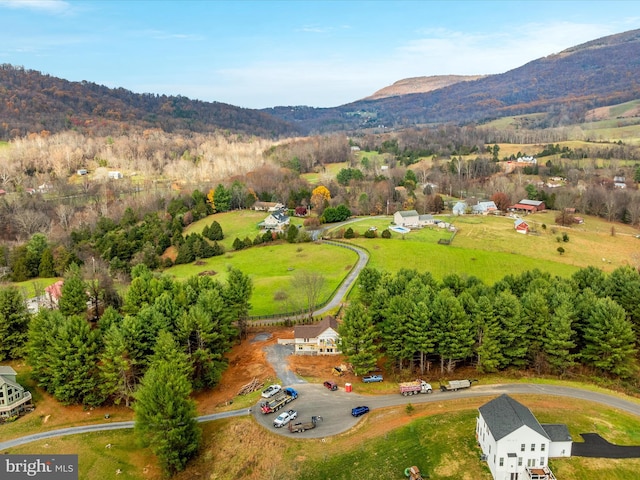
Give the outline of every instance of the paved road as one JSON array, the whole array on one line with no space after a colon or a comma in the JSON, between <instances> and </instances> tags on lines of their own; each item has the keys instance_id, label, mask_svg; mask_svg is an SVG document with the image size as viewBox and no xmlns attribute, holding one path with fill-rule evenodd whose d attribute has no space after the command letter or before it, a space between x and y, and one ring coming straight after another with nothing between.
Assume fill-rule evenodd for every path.
<instances>
[{"instance_id":1,"label":"paved road","mask_svg":"<svg viewBox=\"0 0 640 480\"><path fill-rule=\"evenodd\" d=\"M300 393L299 398L287 406L298 410L300 421L308 421L312 415L321 415L323 420L316 429L294 434L301 438L320 438L335 435L351 429L359 420L350 415L351 408L360 405L366 405L373 409L399 405L443 402L452 399L486 397L494 397L501 394L527 394L550 395L595 402L612 407L640 416L640 403L625 400L611 395L568 387L534 384L514 384L475 386L469 389L456 392L440 392L404 397L399 394L395 395L365 396L354 392L347 393L342 389L332 392L320 385L304 383L293 385ZM133 428L133 422L114 422L108 423L54 430L7 441L0 442L0 452L13 447L49 438L75 434L129 428ZM225 418L253 414L257 421L269 430L284 435L292 435L286 428L276 429L272 424L275 414L262 415L257 405L253 408L237 410L202 416L198 418L199 423ZM357 390L358 384L353 386Z\"/></svg>"},{"instance_id":2,"label":"paved road","mask_svg":"<svg viewBox=\"0 0 640 480\"><path fill-rule=\"evenodd\" d=\"M366 396L353 392L347 393L343 389L333 392L317 384L292 385L300 394L298 399L286 406L298 411L298 421L309 421L312 415L321 415L323 420L316 429L294 434L302 438L320 438L339 434L351 428L360 420L349 415L354 406L366 405L373 409L409 404L440 403L448 400L464 398L493 397L503 394L533 394L550 395L590 401L616 408L640 416L640 404L609 395L570 387L534 384L513 384L478 386L455 392L442 392L438 390L431 394L422 394L405 397L399 394L393 395ZM277 429L273 427L273 419L278 415L274 414L263 415L257 405L252 410L257 421L271 431L285 435L293 435L285 428ZM357 391L358 383L352 386Z\"/></svg>"}]
</instances>

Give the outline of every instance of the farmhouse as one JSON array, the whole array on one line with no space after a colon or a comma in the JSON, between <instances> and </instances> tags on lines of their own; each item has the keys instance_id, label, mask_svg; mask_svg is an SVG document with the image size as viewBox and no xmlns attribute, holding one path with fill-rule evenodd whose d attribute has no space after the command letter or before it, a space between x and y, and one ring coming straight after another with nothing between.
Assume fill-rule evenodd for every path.
<instances>
[{"instance_id":1,"label":"farmhouse","mask_svg":"<svg viewBox=\"0 0 640 480\"><path fill-rule=\"evenodd\" d=\"M508 210L513 211L518 211L528 213L534 213L546 210L545 202L541 201L524 199L514 205L508 207Z\"/></svg>"},{"instance_id":2,"label":"farmhouse","mask_svg":"<svg viewBox=\"0 0 640 480\"><path fill-rule=\"evenodd\" d=\"M565 425L541 425L529 409L507 395L503 394L480 407L476 425L476 439L482 451L482 458L486 460L489 468L495 480L556 480L548 465L548 458L553 457L570 457L572 440Z\"/></svg>"},{"instance_id":3,"label":"farmhouse","mask_svg":"<svg viewBox=\"0 0 640 480\"><path fill-rule=\"evenodd\" d=\"M514 227L517 233L527 234L529 231L529 226L524 220L520 219L516 219L514 223Z\"/></svg>"},{"instance_id":4,"label":"farmhouse","mask_svg":"<svg viewBox=\"0 0 640 480\"><path fill-rule=\"evenodd\" d=\"M273 212L268 215L263 222L260 222L259 227L263 228L269 231L284 231L286 227L290 224L290 218L286 215L280 211L276 211L278 212Z\"/></svg>"},{"instance_id":5,"label":"farmhouse","mask_svg":"<svg viewBox=\"0 0 640 480\"><path fill-rule=\"evenodd\" d=\"M472 207L472 212L476 214L481 214L486 215L493 212L496 212L498 209L494 201L481 201Z\"/></svg>"},{"instance_id":6,"label":"farmhouse","mask_svg":"<svg viewBox=\"0 0 640 480\"><path fill-rule=\"evenodd\" d=\"M32 402L32 397L30 392L25 390L16 380L17 373L9 366L0 366L0 419L5 419L20 415L33 409Z\"/></svg>"},{"instance_id":7,"label":"farmhouse","mask_svg":"<svg viewBox=\"0 0 640 480\"><path fill-rule=\"evenodd\" d=\"M464 215L466 212L468 207L467 203L462 201L458 201L452 208L452 211L453 215Z\"/></svg>"},{"instance_id":8,"label":"farmhouse","mask_svg":"<svg viewBox=\"0 0 640 480\"><path fill-rule=\"evenodd\" d=\"M111 179L121 179L123 178L123 174L121 172L117 171L111 171L109 172L108 173L108 178Z\"/></svg>"},{"instance_id":9,"label":"farmhouse","mask_svg":"<svg viewBox=\"0 0 640 480\"><path fill-rule=\"evenodd\" d=\"M285 206L283 204L275 202L268 202L256 201L253 206L254 210L259 211L263 211L274 212L282 210Z\"/></svg>"},{"instance_id":10,"label":"farmhouse","mask_svg":"<svg viewBox=\"0 0 640 480\"><path fill-rule=\"evenodd\" d=\"M306 355L334 355L340 353L339 346L339 335L337 331L338 327L337 320L332 316L326 316L323 320L314 325L299 325L294 328L294 350L295 354Z\"/></svg>"},{"instance_id":11,"label":"farmhouse","mask_svg":"<svg viewBox=\"0 0 640 480\"><path fill-rule=\"evenodd\" d=\"M410 228L413 227L418 227L420 224L420 216L416 210L409 210L407 211L399 211L395 212L394 217L394 223L399 226L402 226Z\"/></svg>"}]
</instances>

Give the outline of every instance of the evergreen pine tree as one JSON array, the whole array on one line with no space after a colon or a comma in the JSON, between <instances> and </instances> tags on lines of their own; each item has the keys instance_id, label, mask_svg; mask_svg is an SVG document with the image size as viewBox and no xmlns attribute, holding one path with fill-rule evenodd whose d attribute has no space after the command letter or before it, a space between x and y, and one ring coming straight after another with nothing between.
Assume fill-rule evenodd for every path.
<instances>
[{"instance_id":1,"label":"evergreen pine tree","mask_svg":"<svg viewBox=\"0 0 640 480\"><path fill-rule=\"evenodd\" d=\"M135 396L136 401L134 405L135 417L135 432L146 440L157 457L163 470L170 476L184 469L188 461L197 454L201 435L196 419L195 402L190 398L191 388L186 370L188 369L188 361L185 354L177 347L168 334L162 334L158 341L158 347L152 363L147 371Z\"/></svg>"},{"instance_id":2,"label":"evergreen pine tree","mask_svg":"<svg viewBox=\"0 0 640 480\"><path fill-rule=\"evenodd\" d=\"M500 340L500 325L494 314L491 300L486 296L481 296L476 303L476 308L473 314L473 320L477 330L477 347L478 363L477 365L478 371L486 373L496 372L505 361L502 351Z\"/></svg>"},{"instance_id":3,"label":"evergreen pine tree","mask_svg":"<svg viewBox=\"0 0 640 480\"><path fill-rule=\"evenodd\" d=\"M376 365L380 354L376 341L378 337L378 332L374 325L371 317L360 303L354 303L347 308L342 322L339 327L339 331L341 344L341 351L353 366L355 375L363 375L373 370Z\"/></svg>"},{"instance_id":4,"label":"evergreen pine tree","mask_svg":"<svg viewBox=\"0 0 640 480\"><path fill-rule=\"evenodd\" d=\"M495 298L493 308L495 317L499 323L500 339L501 349L502 347L505 361L500 365L500 369L509 366L523 367L526 363L526 358L528 351L528 339L527 334L528 326L522 321L521 306L517 297L508 290L503 290Z\"/></svg>"},{"instance_id":5,"label":"evergreen pine tree","mask_svg":"<svg viewBox=\"0 0 640 480\"><path fill-rule=\"evenodd\" d=\"M574 365L575 352L573 353L576 346L575 339L575 332L572 327L575 320L575 308L567 297L566 301L559 305L553 313L549 324L543 333L543 340L542 344L547 361L553 370L558 374L562 375L570 368Z\"/></svg>"},{"instance_id":6,"label":"evergreen pine tree","mask_svg":"<svg viewBox=\"0 0 640 480\"><path fill-rule=\"evenodd\" d=\"M635 337L631 322L626 319L624 309L611 299L608 297L597 300L591 312L584 334L585 346L580 354L586 363L606 372L625 378L631 377L637 371L635 341Z\"/></svg>"},{"instance_id":7,"label":"evergreen pine tree","mask_svg":"<svg viewBox=\"0 0 640 480\"><path fill-rule=\"evenodd\" d=\"M46 248L42 253L39 266L39 276L42 278L51 278L56 276L54 262L53 254L50 248Z\"/></svg>"},{"instance_id":8,"label":"evergreen pine tree","mask_svg":"<svg viewBox=\"0 0 640 480\"><path fill-rule=\"evenodd\" d=\"M0 288L0 360L22 358L25 352L24 350L28 339L28 332L30 316L23 298L20 292L15 287L9 287L5 288Z\"/></svg>"},{"instance_id":9,"label":"evergreen pine tree","mask_svg":"<svg viewBox=\"0 0 640 480\"><path fill-rule=\"evenodd\" d=\"M80 268L75 264L72 263L65 274L65 279L62 288L62 294L59 300L58 305L60 312L65 316L82 315L86 315L87 309L87 302L88 298L85 284L81 277Z\"/></svg>"}]
</instances>

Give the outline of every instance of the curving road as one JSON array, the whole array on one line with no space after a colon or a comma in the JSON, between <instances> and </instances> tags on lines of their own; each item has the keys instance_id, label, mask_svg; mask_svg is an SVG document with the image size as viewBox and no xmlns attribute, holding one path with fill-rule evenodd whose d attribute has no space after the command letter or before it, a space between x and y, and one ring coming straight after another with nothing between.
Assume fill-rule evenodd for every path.
<instances>
[{"instance_id":1,"label":"curving road","mask_svg":"<svg viewBox=\"0 0 640 480\"><path fill-rule=\"evenodd\" d=\"M307 421L313 415L323 416L323 422L315 429L296 434L299 438L320 438L340 434L352 428L359 420L350 415L351 408L360 405L367 405L372 409L411 404L435 403L462 398L494 397L503 394L525 394L550 395L589 401L601 404L640 416L640 403L620 398L612 395L569 387L535 384L506 384L479 386L456 392L440 392L404 397L399 394L393 395L366 396L353 392L348 393L343 390L332 392L317 384L297 384L293 386L299 391L299 398L287 406L297 410L299 414L299 421ZM10 448L49 438L99 431L133 428L134 422L116 422L68 428L39 433L11 440L0 442L0 452ZM268 430L284 435L292 435L286 428L276 429L272 424L275 414L263 415L257 406L251 409L242 409L197 417L199 422L213 421L224 418L253 414L255 419Z\"/></svg>"}]
</instances>

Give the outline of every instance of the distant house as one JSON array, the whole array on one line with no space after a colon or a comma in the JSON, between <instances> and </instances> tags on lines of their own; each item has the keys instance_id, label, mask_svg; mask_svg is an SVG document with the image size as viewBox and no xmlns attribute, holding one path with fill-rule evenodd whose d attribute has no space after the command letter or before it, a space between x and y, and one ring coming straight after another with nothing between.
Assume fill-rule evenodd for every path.
<instances>
[{"instance_id":1,"label":"distant house","mask_svg":"<svg viewBox=\"0 0 640 480\"><path fill-rule=\"evenodd\" d=\"M453 206L452 211L453 215L464 215L466 212L468 207L466 202L460 201L459 201Z\"/></svg>"},{"instance_id":2,"label":"distant house","mask_svg":"<svg viewBox=\"0 0 640 480\"><path fill-rule=\"evenodd\" d=\"M5 419L20 415L33 409L31 392L25 390L16 380L17 373L10 366L0 366L0 418Z\"/></svg>"},{"instance_id":3,"label":"distant house","mask_svg":"<svg viewBox=\"0 0 640 480\"><path fill-rule=\"evenodd\" d=\"M5 190L1 189L0 190L0 196L6 195L7 192Z\"/></svg>"},{"instance_id":4,"label":"distant house","mask_svg":"<svg viewBox=\"0 0 640 480\"><path fill-rule=\"evenodd\" d=\"M266 202L258 201L253 204L254 210L259 211L263 211L274 212L279 211L284 209L284 205L282 203L272 202Z\"/></svg>"},{"instance_id":5,"label":"distant house","mask_svg":"<svg viewBox=\"0 0 640 480\"><path fill-rule=\"evenodd\" d=\"M481 201L472 207L472 212L476 214L481 214L485 215L489 213L496 212L498 209L496 205L493 201Z\"/></svg>"},{"instance_id":6,"label":"distant house","mask_svg":"<svg viewBox=\"0 0 640 480\"><path fill-rule=\"evenodd\" d=\"M283 231L289 226L290 222L290 218L286 215L280 211L276 211L269 214L264 221L259 224L260 227L270 231Z\"/></svg>"},{"instance_id":7,"label":"distant house","mask_svg":"<svg viewBox=\"0 0 640 480\"><path fill-rule=\"evenodd\" d=\"M476 439L482 451L482 459L485 460L495 480L516 479L528 480L532 479L547 480L556 480L548 465L548 458L553 457L571 457L572 439L566 426L557 424L541 425L529 409L507 395L503 394L480 407L476 425Z\"/></svg>"},{"instance_id":8,"label":"distant house","mask_svg":"<svg viewBox=\"0 0 640 480\"><path fill-rule=\"evenodd\" d=\"M616 188L623 189L627 187L626 182L626 178L623 176L615 176L613 180L614 182L614 188Z\"/></svg>"},{"instance_id":9,"label":"distant house","mask_svg":"<svg viewBox=\"0 0 640 480\"><path fill-rule=\"evenodd\" d=\"M513 205L508 207L508 210L513 211L519 211L529 213L534 213L546 210L545 202L541 201L524 199L519 202Z\"/></svg>"},{"instance_id":10,"label":"distant house","mask_svg":"<svg viewBox=\"0 0 640 480\"><path fill-rule=\"evenodd\" d=\"M109 172L108 173L108 178L111 179L121 179L123 178L123 174L121 172L117 171L111 171Z\"/></svg>"},{"instance_id":11,"label":"distant house","mask_svg":"<svg viewBox=\"0 0 640 480\"><path fill-rule=\"evenodd\" d=\"M43 184L38 186L38 191L41 193L46 193L52 190L53 188L52 184L44 183Z\"/></svg>"},{"instance_id":12,"label":"distant house","mask_svg":"<svg viewBox=\"0 0 640 480\"><path fill-rule=\"evenodd\" d=\"M295 216L299 217L303 217L307 215L308 213L308 211L306 207L302 206L297 206L299 207L296 207L294 212Z\"/></svg>"},{"instance_id":13,"label":"distant house","mask_svg":"<svg viewBox=\"0 0 640 480\"><path fill-rule=\"evenodd\" d=\"M514 227L517 233L527 234L529 231L529 225L524 220L520 219L516 219L514 223Z\"/></svg>"},{"instance_id":14,"label":"distant house","mask_svg":"<svg viewBox=\"0 0 640 480\"><path fill-rule=\"evenodd\" d=\"M394 223L397 225L407 227L409 228L414 227L418 227L420 223L419 218L419 213L415 210L409 210L407 211L398 211L394 213Z\"/></svg>"},{"instance_id":15,"label":"distant house","mask_svg":"<svg viewBox=\"0 0 640 480\"><path fill-rule=\"evenodd\" d=\"M60 299L62 295L62 289L64 281L60 280L53 284L46 287L45 290L45 298L47 306L51 308L56 308Z\"/></svg>"},{"instance_id":16,"label":"distant house","mask_svg":"<svg viewBox=\"0 0 640 480\"><path fill-rule=\"evenodd\" d=\"M78 169L77 171L77 175L82 176L89 174L87 169Z\"/></svg>"},{"instance_id":17,"label":"distant house","mask_svg":"<svg viewBox=\"0 0 640 480\"><path fill-rule=\"evenodd\" d=\"M295 354L304 355L334 355L340 353L339 344L338 323L334 316L326 316L323 320L314 325L299 325L294 328L294 350Z\"/></svg>"}]
</instances>

